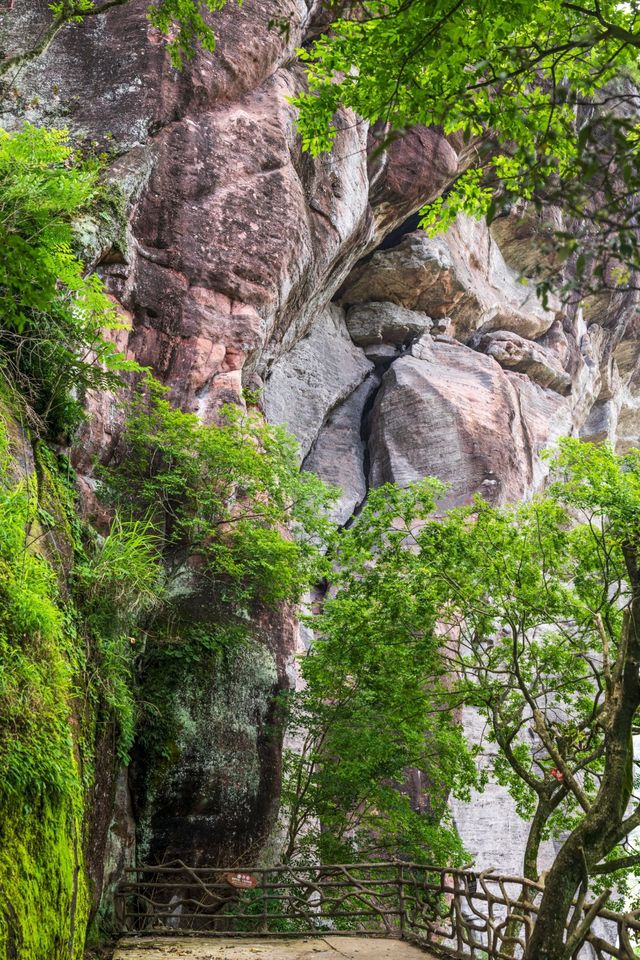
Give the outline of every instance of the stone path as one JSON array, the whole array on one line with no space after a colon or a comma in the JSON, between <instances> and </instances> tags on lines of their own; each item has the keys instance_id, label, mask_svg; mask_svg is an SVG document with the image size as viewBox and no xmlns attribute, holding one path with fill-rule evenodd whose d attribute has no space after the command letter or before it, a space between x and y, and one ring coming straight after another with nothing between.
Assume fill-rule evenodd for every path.
<instances>
[{"instance_id":1,"label":"stone path","mask_svg":"<svg viewBox=\"0 0 640 960\"><path fill-rule=\"evenodd\" d=\"M121 939L112 960L199 960L433 960L429 954L417 947L401 941L370 938L336 937L279 940L261 939L249 940L213 938L158 937L154 938Z\"/></svg>"}]
</instances>

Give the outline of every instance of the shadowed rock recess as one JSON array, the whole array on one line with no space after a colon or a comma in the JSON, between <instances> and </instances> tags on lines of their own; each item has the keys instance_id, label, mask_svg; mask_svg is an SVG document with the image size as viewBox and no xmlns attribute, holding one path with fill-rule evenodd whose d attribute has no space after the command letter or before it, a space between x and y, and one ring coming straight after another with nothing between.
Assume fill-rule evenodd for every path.
<instances>
[{"instance_id":1,"label":"shadowed rock recess","mask_svg":"<svg viewBox=\"0 0 640 960\"><path fill-rule=\"evenodd\" d=\"M13 129L23 121L61 126L109 157L109 175L121 214L116 224L87 226L86 242L111 293L132 321L126 350L168 385L173 402L210 423L222 402L243 402L243 388L260 389L266 419L286 425L299 441L302 464L343 489L335 517L347 524L372 486L436 475L449 485L445 505L463 504L478 492L495 504L532 494L545 478L539 452L561 434L610 440L624 451L640 431L640 335L633 297L600 299L586 311L536 299L534 275L544 257L536 248L546 228L519 209L489 227L461 216L448 234L430 239L411 217L424 203L439 197L465 165L465 157L438 132L416 128L380 155L365 125L345 110L336 117L338 132L332 154L313 159L302 150L289 97L302 88L303 74L295 53L313 27L314 0L249 0L215 16L216 53L202 53L177 73L145 16L147 0L137 0L61 33L45 54L21 68L2 122ZM150 772L138 756L133 777L105 780L97 790L91 870L95 886L116 881L139 843L142 857L213 863L259 850L272 827L277 807L281 747L271 733L275 694L291 682L291 663L299 640L291 612L265 615L252 654L183 691L181 707L190 718L169 769ZM494 786L473 808L457 802L454 813L464 841L482 867L495 865L494 824L500 823L501 869L519 869L524 832L506 791ZM83 431L74 461L91 485L91 458L110 455L119 420L111 398L104 396ZM9 55L37 34L48 15L47 0L18 0L0 23L0 45ZM288 34L268 25L290 17Z\"/></svg>"}]
</instances>

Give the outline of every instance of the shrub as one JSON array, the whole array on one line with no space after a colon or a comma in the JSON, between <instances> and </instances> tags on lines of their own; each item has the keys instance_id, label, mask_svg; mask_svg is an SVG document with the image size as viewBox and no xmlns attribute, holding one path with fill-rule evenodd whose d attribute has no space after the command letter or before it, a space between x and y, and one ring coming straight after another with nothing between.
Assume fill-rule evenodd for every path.
<instances>
[{"instance_id":1,"label":"shrub","mask_svg":"<svg viewBox=\"0 0 640 960\"><path fill-rule=\"evenodd\" d=\"M28 404L53 433L72 431L82 417L82 393L86 388L115 386L119 381L118 372L137 366L126 361L103 333L124 326L97 275L85 273L85 268L74 251L73 219L97 201L99 191L98 168L95 162L82 161L69 143L67 131L42 129L27 125L19 132L10 134L0 129L0 242L3 252L0 268L1 363L5 377L13 381Z\"/></svg>"},{"instance_id":2,"label":"shrub","mask_svg":"<svg viewBox=\"0 0 640 960\"><path fill-rule=\"evenodd\" d=\"M319 577L325 565L321 547L331 528L325 510L336 494L311 473L300 472L295 441L281 428L266 424L259 416L230 405L222 408L219 424L202 425L196 416L173 408L164 395L163 387L148 378L134 399L122 437L123 453L118 464L101 470L104 495L125 515L149 518L162 542L170 580L191 572L218 607L246 614L253 603L298 599L303 590Z\"/></svg>"}]
</instances>

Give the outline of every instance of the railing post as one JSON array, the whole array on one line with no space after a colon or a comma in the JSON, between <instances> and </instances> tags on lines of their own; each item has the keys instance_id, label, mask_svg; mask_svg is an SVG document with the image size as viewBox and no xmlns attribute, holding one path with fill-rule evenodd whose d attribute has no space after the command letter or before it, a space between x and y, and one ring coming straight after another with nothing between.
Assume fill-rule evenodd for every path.
<instances>
[{"instance_id":1,"label":"railing post","mask_svg":"<svg viewBox=\"0 0 640 960\"><path fill-rule=\"evenodd\" d=\"M404 872L403 865L400 861L397 866L397 872L399 913L400 937L404 940L405 932L405 922L406 918L405 914L404 895Z\"/></svg>"},{"instance_id":2,"label":"railing post","mask_svg":"<svg viewBox=\"0 0 640 960\"><path fill-rule=\"evenodd\" d=\"M267 878L268 874L266 870L261 874L261 889L263 901L262 904L262 926L261 931L264 935L269 932L268 925L268 900L267 889L268 891Z\"/></svg>"}]
</instances>

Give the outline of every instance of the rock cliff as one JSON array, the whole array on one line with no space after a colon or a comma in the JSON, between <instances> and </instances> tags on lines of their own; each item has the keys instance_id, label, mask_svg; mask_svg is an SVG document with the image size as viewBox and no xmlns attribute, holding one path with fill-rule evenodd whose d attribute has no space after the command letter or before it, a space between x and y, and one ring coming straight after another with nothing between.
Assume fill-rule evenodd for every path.
<instances>
[{"instance_id":1,"label":"rock cliff","mask_svg":"<svg viewBox=\"0 0 640 960\"><path fill-rule=\"evenodd\" d=\"M540 451L561 434L611 440L622 448L637 442L640 423L640 336L635 305L630 298L599 298L582 309L536 299L534 275L545 266L540 240L549 226L522 208L488 226L462 217L446 235L431 239L417 227L416 210L444 191L467 162L463 150L436 131L415 129L380 156L373 133L346 111L337 118L338 134L332 155L313 159L302 151L289 98L304 82L295 50L317 31L317 6L291 0L253 0L231 5L215 18L218 47L175 72L145 16L146 0L133 2L64 31L41 57L27 64L12 79L12 100L2 119L7 127L27 121L63 125L98 153L106 153L117 215L110 224L84 224L83 241L132 324L126 349L170 387L173 402L209 421L224 401L243 403L243 391L259 389L266 418L287 425L299 441L302 465L343 488L336 516L347 524L372 485L436 475L450 485L445 505L460 504L477 493L496 503L529 496L545 479ZM286 684L295 638L290 616L265 623L255 656L181 693L191 739L180 746L171 771L150 786L136 780L132 807L143 825L139 839L154 857L208 858L245 851L264 837L273 821L279 747L268 739L272 692ZM0 46L9 53L22 48L48 15L46 0L16 0L0 25ZM90 472L88 451L108 458L119 421L110 397L102 397L74 455L82 470ZM116 864L131 847L130 800L121 778L109 857ZM488 823L507 822L514 863L517 858L517 818L502 790L488 795ZM483 866L492 864L495 847L485 844L461 806L455 810L464 838ZM242 775L232 791L227 776L236 766ZM290 23L285 33L272 26L283 17Z\"/></svg>"}]
</instances>

